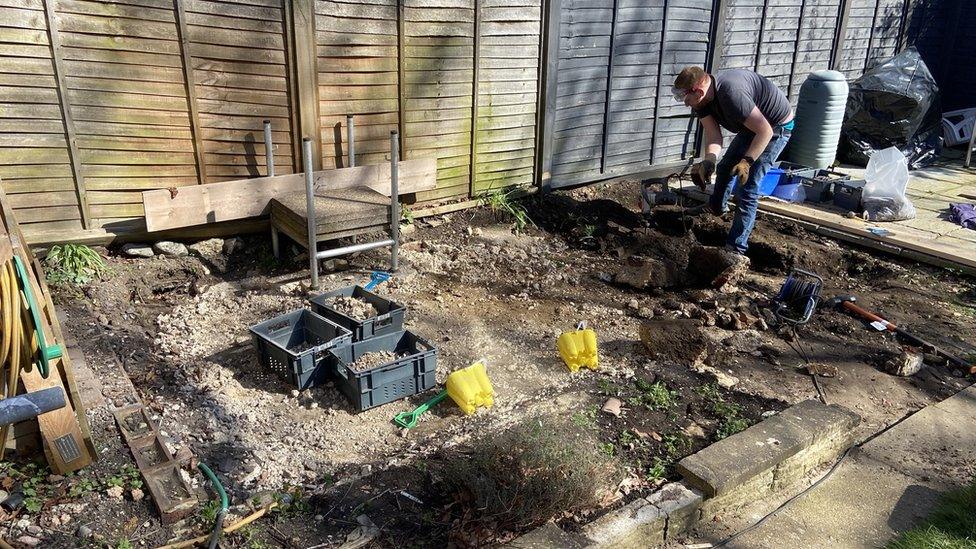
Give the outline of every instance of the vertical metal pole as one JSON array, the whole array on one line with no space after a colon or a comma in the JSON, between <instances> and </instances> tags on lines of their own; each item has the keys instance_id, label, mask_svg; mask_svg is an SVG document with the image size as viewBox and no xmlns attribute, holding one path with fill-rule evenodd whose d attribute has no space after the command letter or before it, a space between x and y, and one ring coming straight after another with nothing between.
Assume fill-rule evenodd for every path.
<instances>
[{"instance_id":1,"label":"vertical metal pole","mask_svg":"<svg viewBox=\"0 0 976 549\"><path fill-rule=\"evenodd\" d=\"M349 167L356 167L355 152L355 141L354 118L352 114L346 116L347 126L347 141L348 163Z\"/></svg>"},{"instance_id":2,"label":"vertical metal pole","mask_svg":"<svg viewBox=\"0 0 976 549\"><path fill-rule=\"evenodd\" d=\"M392 131L390 136L391 156L391 228L390 228L392 244L391 271L396 271L398 267L399 227L400 214L398 192L399 135L397 131Z\"/></svg>"},{"instance_id":3,"label":"vertical metal pole","mask_svg":"<svg viewBox=\"0 0 976 549\"><path fill-rule=\"evenodd\" d=\"M306 213L307 217L308 249L309 265L311 276L311 287L315 290L319 290L317 248L317 234L313 181L312 156L312 140L307 137L303 139L303 153L305 176L307 209Z\"/></svg>"},{"instance_id":4,"label":"vertical metal pole","mask_svg":"<svg viewBox=\"0 0 976 549\"><path fill-rule=\"evenodd\" d=\"M264 134L264 140L266 151L266 163L267 175L271 177L275 176L275 172L273 150L271 127L271 120L263 120Z\"/></svg>"}]
</instances>

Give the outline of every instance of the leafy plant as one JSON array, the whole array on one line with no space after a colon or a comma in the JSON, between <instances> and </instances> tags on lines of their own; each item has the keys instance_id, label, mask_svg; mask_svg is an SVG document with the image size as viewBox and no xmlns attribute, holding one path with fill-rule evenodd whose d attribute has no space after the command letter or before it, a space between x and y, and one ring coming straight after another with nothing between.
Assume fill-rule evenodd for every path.
<instances>
[{"instance_id":1,"label":"leafy plant","mask_svg":"<svg viewBox=\"0 0 976 549\"><path fill-rule=\"evenodd\" d=\"M602 452L608 456L613 457L616 453L616 446L611 442L607 442L605 443L600 443L599 447Z\"/></svg>"},{"instance_id":2,"label":"leafy plant","mask_svg":"<svg viewBox=\"0 0 976 549\"><path fill-rule=\"evenodd\" d=\"M647 478L652 481L657 481L666 479L669 465L666 461L657 456L654 456L652 465L646 471Z\"/></svg>"},{"instance_id":3,"label":"leafy plant","mask_svg":"<svg viewBox=\"0 0 976 549\"><path fill-rule=\"evenodd\" d=\"M104 260L96 251L85 245L73 244L53 245L44 260L47 269L46 276L50 283L56 285L84 285L106 273L108 269Z\"/></svg>"},{"instance_id":4,"label":"leafy plant","mask_svg":"<svg viewBox=\"0 0 976 549\"><path fill-rule=\"evenodd\" d=\"M125 538L121 538L116 542L115 549L132 549L132 545L130 541Z\"/></svg>"},{"instance_id":5,"label":"leafy plant","mask_svg":"<svg viewBox=\"0 0 976 549\"><path fill-rule=\"evenodd\" d=\"M742 416L744 410L742 406L736 403L726 401L716 382L696 388L695 391L711 404L711 412L720 420L715 435L717 441L737 433L749 427L752 423L749 419Z\"/></svg>"},{"instance_id":6,"label":"leafy plant","mask_svg":"<svg viewBox=\"0 0 976 549\"><path fill-rule=\"evenodd\" d=\"M494 213L500 213L509 217L513 220L517 231L523 231L529 224L535 226L529 217L527 211L523 205L515 200L514 194L519 189L511 189L507 191L503 190L496 190L485 195L482 199L484 204L488 206Z\"/></svg>"},{"instance_id":7,"label":"leafy plant","mask_svg":"<svg viewBox=\"0 0 976 549\"><path fill-rule=\"evenodd\" d=\"M409 225L414 223L415 219L413 210L408 206L404 204L401 204L401 222Z\"/></svg>"},{"instance_id":8,"label":"leafy plant","mask_svg":"<svg viewBox=\"0 0 976 549\"><path fill-rule=\"evenodd\" d=\"M68 492L68 496L71 498L78 498L97 489L96 483L91 479L86 478L84 479L80 479L71 485Z\"/></svg>"},{"instance_id":9,"label":"leafy plant","mask_svg":"<svg viewBox=\"0 0 976 549\"><path fill-rule=\"evenodd\" d=\"M651 410L663 410L672 407L676 402L678 394L676 391L672 391L662 382L649 383L640 379L636 379L635 385L639 393L635 396L628 399L628 403L634 406L643 406Z\"/></svg>"},{"instance_id":10,"label":"leafy plant","mask_svg":"<svg viewBox=\"0 0 976 549\"><path fill-rule=\"evenodd\" d=\"M205 525L212 525L216 519L220 509L220 500L212 499L200 508L200 516L201 522Z\"/></svg>"},{"instance_id":11,"label":"leafy plant","mask_svg":"<svg viewBox=\"0 0 976 549\"><path fill-rule=\"evenodd\" d=\"M662 436L662 441L668 459L672 461L677 458L682 457L691 450L691 441L687 436L680 434L666 434Z\"/></svg>"}]
</instances>

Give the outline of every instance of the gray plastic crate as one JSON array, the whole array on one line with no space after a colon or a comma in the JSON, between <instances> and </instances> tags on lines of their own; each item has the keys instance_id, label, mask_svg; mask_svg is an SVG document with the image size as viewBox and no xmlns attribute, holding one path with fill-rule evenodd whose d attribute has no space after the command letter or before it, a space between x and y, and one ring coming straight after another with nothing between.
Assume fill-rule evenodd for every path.
<instances>
[{"instance_id":1,"label":"gray plastic crate","mask_svg":"<svg viewBox=\"0 0 976 549\"><path fill-rule=\"evenodd\" d=\"M352 285L324 293L311 299L312 310L323 317L344 327L352 332L353 341L362 341L373 337L403 330L403 323L406 310L404 306L377 295L358 285ZM367 319L356 319L341 313L332 308L331 303L336 296L352 297L363 300L373 305L377 311L377 315Z\"/></svg>"},{"instance_id":2,"label":"gray plastic crate","mask_svg":"<svg viewBox=\"0 0 976 549\"><path fill-rule=\"evenodd\" d=\"M804 186L807 202L823 203L832 201L834 191L834 187L836 183L852 179L849 175L827 169L817 169L809 168L807 169L797 169L788 175L791 182L799 182Z\"/></svg>"},{"instance_id":3,"label":"gray plastic crate","mask_svg":"<svg viewBox=\"0 0 976 549\"><path fill-rule=\"evenodd\" d=\"M330 348L351 343L352 335L350 331L306 309L299 309L258 324L250 328L252 340L262 365L267 369L276 373L284 380L300 389L305 389L322 383L328 379L328 374L333 368L334 356L326 352Z\"/></svg>"},{"instance_id":4,"label":"gray plastic crate","mask_svg":"<svg viewBox=\"0 0 976 549\"><path fill-rule=\"evenodd\" d=\"M833 201L834 205L848 211L859 213L862 211L862 194L865 184L865 180L848 180L844 181L837 181L834 185L834 192Z\"/></svg>"},{"instance_id":5,"label":"gray plastic crate","mask_svg":"<svg viewBox=\"0 0 976 549\"><path fill-rule=\"evenodd\" d=\"M337 387L350 401L357 411L362 411L424 391L435 386L437 349L425 340L406 330L396 332L334 348L329 351L335 358L335 375ZM355 362L367 352L391 351L397 354L408 353L404 357L396 359L391 362L358 372L350 369L349 365Z\"/></svg>"}]
</instances>

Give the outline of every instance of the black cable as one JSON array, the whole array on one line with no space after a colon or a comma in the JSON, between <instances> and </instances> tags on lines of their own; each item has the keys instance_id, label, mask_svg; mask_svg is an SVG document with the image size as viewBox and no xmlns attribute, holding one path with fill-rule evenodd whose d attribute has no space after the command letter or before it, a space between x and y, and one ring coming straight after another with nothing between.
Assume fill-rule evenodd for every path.
<instances>
[{"instance_id":1,"label":"black cable","mask_svg":"<svg viewBox=\"0 0 976 549\"><path fill-rule=\"evenodd\" d=\"M723 547L738 537L755 529L764 523L769 519L775 516L790 505L796 500L811 491L833 475L837 469L846 459L855 446L852 446L847 449L824 476L802 491L791 497L771 512L752 525L724 539L711 547L716 548Z\"/></svg>"}]
</instances>

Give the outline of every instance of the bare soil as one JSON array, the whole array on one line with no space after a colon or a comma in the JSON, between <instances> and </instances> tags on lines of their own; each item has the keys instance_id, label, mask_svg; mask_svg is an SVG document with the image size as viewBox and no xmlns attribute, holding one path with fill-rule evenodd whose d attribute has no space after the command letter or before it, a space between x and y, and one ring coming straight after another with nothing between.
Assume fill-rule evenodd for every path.
<instances>
[{"instance_id":1,"label":"bare soil","mask_svg":"<svg viewBox=\"0 0 976 549\"><path fill-rule=\"evenodd\" d=\"M266 235L247 237L243 248L214 262L200 257L133 259L112 255L110 276L84 288L81 296L65 291L55 297L66 314L65 327L80 343L106 402L88 411L101 460L76 477L49 482L53 497L41 512L27 515L47 547L74 546L78 525L87 524L104 540L138 539L150 545L203 532L203 522L191 520L177 528L162 526L149 500L112 499L101 488L70 498L67 490L87 478L102 483L131 461L108 411L141 398L165 433L175 454L204 461L215 468L235 504L263 491L302 491L301 502L229 539L230 546L244 546L252 539L287 546L339 546L357 527L357 515L366 514L382 530L375 547L470 545L463 533L469 520L455 494L445 492L438 478L438 463L458 457L469 441L504 429L530 414L559 414L594 430L607 454L619 456L628 466L615 506L673 476L672 463L734 429L817 394L797 349L813 361L837 367L837 376L820 380L827 400L861 413L864 436L958 390L966 382L935 362L906 379L881 371L886 355L899 347L890 334L873 331L859 320L825 308L796 333L778 326L769 306L789 268L802 267L825 277L825 295L856 294L861 303L922 336L966 354L974 350L976 311L963 300L973 295L973 278L844 246L787 222L761 219L752 238L750 270L733 285L720 291L690 279L666 288L637 289L613 281L626 261L652 259L687 268L689 253L699 245L723 245L728 221L705 216L660 229L648 224L636 210L637 183L621 182L526 199L534 225L518 235L508 221L485 209L455 213L405 232L399 273L375 291L409 308L406 327L439 347L437 380L482 358L497 393L494 406L467 417L447 400L429 412L417 428L403 433L390 419L434 396L431 392L357 414L331 383L299 393L258 365L247 327L306 304L311 295L299 261L279 263L271 258ZM571 375L556 353L555 339L582 319L598 332L601 368ZM674 335L675 350L651 354L639 340L642 321L697 318L705 357L694 361L680 332ZM323 290L366 281L371 270L387 268L387 252L375 251L350 257L350 270L322 276ZM67 501L85 508L53 527L54 507ZM622 402L620 416L599 411L610 397ZM206 500L205 479L193 473L192 486ZM23 513L13 521L12 538L26 531ZM568 523L586 520L586 513L561 518ZM516 533L494 532L495 539L506 539Z\"/></svg>"}]
</instances>

